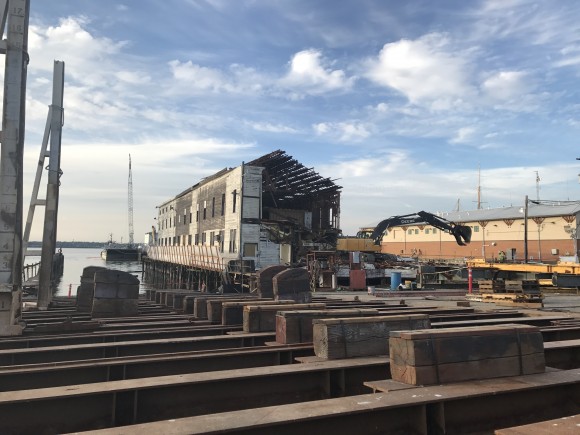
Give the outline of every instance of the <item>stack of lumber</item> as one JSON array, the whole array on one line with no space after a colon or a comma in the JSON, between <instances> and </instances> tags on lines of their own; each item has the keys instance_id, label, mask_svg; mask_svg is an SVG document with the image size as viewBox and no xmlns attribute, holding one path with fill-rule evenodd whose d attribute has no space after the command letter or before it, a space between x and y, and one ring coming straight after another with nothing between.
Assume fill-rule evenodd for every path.
<instances>
[{"instance_id":1,"label":"stack of lumber","mask_svg":"<svg viewBox=\"0 0 580 435\"><path fill-rule=\"evenodd\" d=\"M467 327L418 331L399 331L391 332L389 342L391 376L393 380L414 385L428 385L509 376L514 376L541 373L545 371L545 360L542 334L536 326L508 324L484 327Z\"/></svg>"},{"instance_id":2,"label":"stack of lumber","mask_svg":"<svg viewBox=\"0 0 580 435\"><path fill-rule=\"evenodd\" d=\"M379 316L380 312L375 309L341 308L343 309L323 310L304 310L282 311L278 312L276 316L276 343L283 344L307 343L313 341L313 320L327 318L343 318L360 317Z\"/></svg>"},{"instance_id":3,"label":"stack of lumber","mask_svg":"<svg viewBox=\"0 0 580 435\"><path fill-rule=\"evenodd\" d=\"M416 314L412 315L380 316L373 317L318 319L313 320L313 340L314 350L317 357L327 359L334 359L380 355L387 355L389 351L389 332L394 331L430 328L429 316L424 314Z\"/></svg>"},{"instance_id":4,"label":"stack of lumber","mask_svg":"<svg viewBox=\"0 0 580 435\"><path fill-rule=\"evenodd\" d=\"M535 306L542 305L543 297L540 291L538 280L481 280L478 282L481 302L492 302L507 305Z\"/></svg>"},{"instance_id":5,"label":"stack of lumber","mask_svg":"<svg viewBox=\"0 0 580 435\"><path fill-rule=\"evenodd\" d=\"M505 283L506 293L515 293L536 294L540 292L539 284L537 280L506 280Z\"/></svg>"},{"instance_id":6,"label":"stack of lumber","mask_svg":"<svg viewBox=\"0 0 580 435\"><path fill-rule=\"evenodd\" d=\"M505 285L504 281L500 280L478 280L479 293L494 293L505 292Z\"/></svg>"}]
</instances>

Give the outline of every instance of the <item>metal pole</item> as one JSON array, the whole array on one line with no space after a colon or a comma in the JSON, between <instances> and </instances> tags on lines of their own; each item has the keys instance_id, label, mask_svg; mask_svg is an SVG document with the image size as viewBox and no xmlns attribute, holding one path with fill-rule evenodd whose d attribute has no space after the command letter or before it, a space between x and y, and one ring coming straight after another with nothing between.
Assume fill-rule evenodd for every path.
<instances>
[{"instance_id":1,"label":"metal pole","mask_svg":"<svg viewBox=\"0 0 580 435\"><path fill-rule=\"evenodd\" d=\"M28 56L27 50L29 11L29 0L11 0L7 3L2 2L5 9L1 11L3 21L8 17L7 41L2 41L0 52L6 52L4 82L4 100L2 118L2 130L0 158L0 335L20 335L23 329L19 322L21 315L22 276L23 196L23 158L25 123L25 102Z\"/></svg>"},{"instance_id":2,"label":"metal pole","mask_svg":"<svg viewBox=\"0 0 580 435\"><path fill-rule=\"evenodd\" d=\"M528 263L528 197L526 194L525 198L524 217L524 263Z\"/></svg>"},{"instance_id":3,"label":"metal pole","mask_svg":"<svg viewBox=\"0 0 580 435\"><path fill-rule=\"evenodd\" d=\"M470 266L468 269L468 293L470 294L472 293L473 285L473 276L472 269Z\"/></svg>"},{"instance_id":4,"label":"metal pole","mask_svg":"<svg viewBox=\"0 0 580 435\"><path fill-rule=\"evenodd\" d=\"M53 273L53 261L56 248L57 232L57 225L60 179L61 171L60 167L61 145L61 139L63 116L64 62L55 61L53 72L53 92L51 110L50 150L49 154L48 177L41 257L41 262L39 274L38 308L46 310L52 299L52 290L54 278Z\"/></svg>"}]
</instances>

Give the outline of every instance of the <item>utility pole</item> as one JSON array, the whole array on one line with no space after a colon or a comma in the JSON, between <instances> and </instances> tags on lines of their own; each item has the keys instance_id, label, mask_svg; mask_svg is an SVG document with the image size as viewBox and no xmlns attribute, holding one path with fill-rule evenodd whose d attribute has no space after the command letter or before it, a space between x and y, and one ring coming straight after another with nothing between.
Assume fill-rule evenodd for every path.
<instances>
[{"instance_id":1,"label":"utility pole","mask_svg":"<svg viewBox=\"0 0 580 435\"><path fill-rule=\"evenodd\" d=\"M535 171L536 177L536 200L538 200L539 202L540 198L539 192L540 190L540 181L539 172L537 171Z\"/></svg>"},{"instance_id":2,"label":"utility pole","mask_svg":"<svg viewBox=\"0 0 580 435\"><path fill-rule=\"evenodd\" d=\"M0 12L2 16L0 23L0 34L4 35L4 28L7 23L7 39L0 42L0 53L5 54L4 90L0 160L0 336L21 335L23 328L20 324L22 305L22 274L23 266L22 247L23 225L23 159L25 124L26 81L28 58L28 32L30 0L0 0Z\"/></svg>"},{"instance_id":3,"label":"utility pole","mask_svg":"<svg viewBox=\"0 0 580 435\"><path fill-rule=\"evenodd\" d=\"M478 166L478 178L477 197L477 208L478 210L481 209L481 169L479 164Z\"/></svg>"},{"instance_id":4,"label":"utility pole","mask_svg":"<svg viewBox=\"0 0 580 435\"><path fill-rule=\"evenodd\" d=\"M134 244L134 238L133 215L133 187L132 178L131 157L129 153L129 164L128 187L128 213L129 235L129 248L132 248Z\"/></svg>"},{"instance_id":5,"label":"utility pole","mask_svg":"<svg viewBox=\"0 0 580 435\"><path fill-rule=\"evenodd\" d=\"M525 196L524 217L524 263L528 263L528 203L529 203L528 199L528 195Z\"/></svg>"}]
</instances>

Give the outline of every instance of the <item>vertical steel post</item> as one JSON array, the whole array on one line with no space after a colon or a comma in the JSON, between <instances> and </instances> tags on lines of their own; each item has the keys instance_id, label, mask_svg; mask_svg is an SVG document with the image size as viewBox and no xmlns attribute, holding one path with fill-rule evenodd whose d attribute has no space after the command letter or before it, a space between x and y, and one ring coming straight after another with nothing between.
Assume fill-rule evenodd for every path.
<instances>
[{"instance_id":1,"label":"vertical steel post","mask_svg":"<svg viewBox=\"0 0 580 435\"><path fill-rule=\"evenodd\" d=\"M468 293L470 294L472 293L473 285L473 274L472 269L470 266L468 269Z\"/></svg>"},{"instance_id":2,"label":"vertical steel post","mask_svg":"<svg viewBox=\"0 0 580 435\"><path fill-rule=\"evenodd\" d=\"M39 274L38 308L43 309L47 308L52 299L52 290L54 278L53 273L53 261L56 247L60 176L61 172L60 166L63 113L64 64L65 63L61 61L55 61L53 71L53 91L51 108L50 149L48 172L48 177L41 257L41 262Z\"/></svg>"},{"instance_id":3,"label":"vertical steel post","mask_svg":"<svg viewBox=\"0 0 580 435\"><path fill-rule=\"evenodd\" d=\"M529 203L528 199L528 195L525 196L524 217L524 263L528 263L528 203Z\"/></svg>"},{"instance_id":4,"label":"vertical steel post","mask_svg":"<svg viewBox=\"0 0 580 435\"><path fill-rule=\"evenodd\" d=\"M3 22L7 11L8 21L7 40L5 46L6 57L5 62L4 88L0 161L0 335L18 335L22 333L22 327L19 323L21 316L22 278L23 182L23 162L26 82L28 58L27 47L28 38L29 0L10 0L7 5L7 10L3 11Z\"/></svg>"}]
</instances>

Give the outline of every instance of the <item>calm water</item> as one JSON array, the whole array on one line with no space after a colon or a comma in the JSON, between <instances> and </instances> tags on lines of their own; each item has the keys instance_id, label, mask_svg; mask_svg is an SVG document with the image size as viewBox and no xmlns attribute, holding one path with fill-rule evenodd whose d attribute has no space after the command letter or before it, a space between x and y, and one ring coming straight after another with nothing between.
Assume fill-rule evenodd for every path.
<instances>
[{"instance_id":1,"label":"calm water","mask_svg":"<svg viewBox=\"0 0 580 435\"><path fill-rule=\"evenodd\" d=\"M99 266L122 271L129 272L136 276L141 282L140 291L144 292L147 287L142 281L142 269L140 261L104 261L100 256L101 249L89 248L63 248L64 260L64 269L62 278L58 281L55 295L60 296L67 296L70 290L71 295L76 295L77 286L80 285L80 277L85 267L90 266ZM25 263L32 264L39 261L41 257L27 257Z\"/></svg>"}]
</instances>

